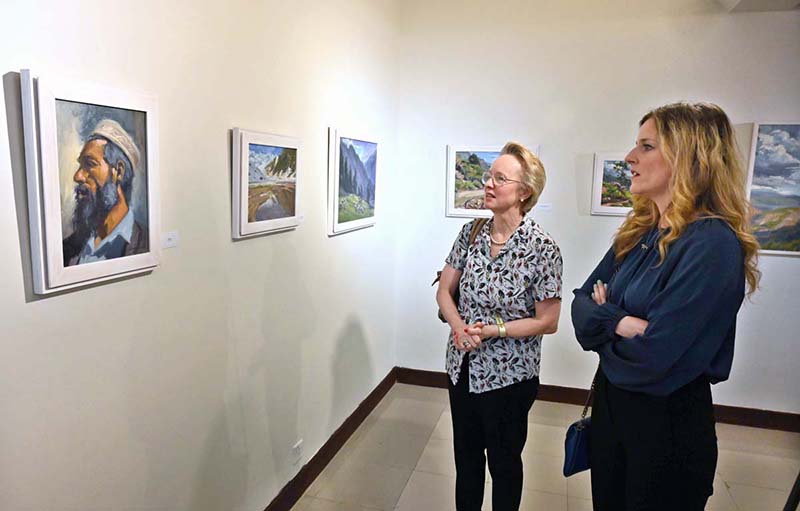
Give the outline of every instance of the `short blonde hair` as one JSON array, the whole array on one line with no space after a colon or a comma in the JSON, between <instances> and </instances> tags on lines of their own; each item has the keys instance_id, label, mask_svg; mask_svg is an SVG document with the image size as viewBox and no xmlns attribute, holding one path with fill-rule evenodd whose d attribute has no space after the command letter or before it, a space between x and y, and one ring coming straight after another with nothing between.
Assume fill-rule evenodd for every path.
<instances>
[{"instance_id":1,"label":"short blonde hair","mask_svg":"<svg viewBox=\"0 0 800 511\"><path fill-rule=\"evenodd\" d=\"M512 155L518 160L522 167L522 180L525 187L531 192L531 196L521 204L521 208L524 214L529 212L536 204L540 196L544 189L546 181L546 174L543 164L537 156L523 145L516 142L508 142L502 149L500 155Z\"/></svg>"}]
</instances>

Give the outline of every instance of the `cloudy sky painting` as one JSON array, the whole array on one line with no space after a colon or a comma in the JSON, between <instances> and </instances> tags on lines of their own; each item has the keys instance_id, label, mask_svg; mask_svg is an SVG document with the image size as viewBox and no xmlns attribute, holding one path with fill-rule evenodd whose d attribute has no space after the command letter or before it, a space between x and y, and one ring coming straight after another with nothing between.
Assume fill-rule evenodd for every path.
<instances>
[{"instance_id":1,"label":"cloudy sky painting","mask_svg":"<svg viewBox=\"0 0 800 511\"><path fill-rule=\"evenodd\" d=\"M763 250L781 254L800 255L800 124L760 124L758 128L752 174L750 197L755 213L752 220L754 233Z\"/></svg>"},{"instance_id":2,"label":"cloudy sky painting","mask_svg":"<svg viewBox=\"0 0 800 511\"><path fill-rule=\"evenodd\" d=\"M775 125L761 124L759 130L755 158L755 165L752 186L753 190L775 193L784 196L800 196L800 124L789 124Z\"/></svg>"}]
</instances>

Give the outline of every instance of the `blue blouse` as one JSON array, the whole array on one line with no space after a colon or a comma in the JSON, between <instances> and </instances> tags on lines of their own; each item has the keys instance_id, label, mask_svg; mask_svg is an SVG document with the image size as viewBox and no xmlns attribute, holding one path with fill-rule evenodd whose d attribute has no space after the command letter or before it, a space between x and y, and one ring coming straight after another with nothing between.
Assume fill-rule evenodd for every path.
<instances>
[{"instance_id":1,"label":"blue blouse","mask_svg":"<svg viewBox=\"0 0 800 511\"><path fill-rule=\"evenodd\" d=\"M668 247L666 259L661 264L657 244L661 232L656 227L643 237L639 246L630 251L619 265L615 264L613 246L581 288L574 290L575 298L572 305L572 317L576 336L583 349L598 352L602 371L612 383L624 389L655 395L667 395L704 374L714 383L728 379L732 365L737 314L743 300L745 287L744 256L741 246L733 230L721 219L706 218L693 222L679 238ZM647 320L648 326L643 335L624 339L615 333L618 322L627 314ZM607 284L607 302L599 307L590 297L597 279Z\"/></svg>"}]
</instances>

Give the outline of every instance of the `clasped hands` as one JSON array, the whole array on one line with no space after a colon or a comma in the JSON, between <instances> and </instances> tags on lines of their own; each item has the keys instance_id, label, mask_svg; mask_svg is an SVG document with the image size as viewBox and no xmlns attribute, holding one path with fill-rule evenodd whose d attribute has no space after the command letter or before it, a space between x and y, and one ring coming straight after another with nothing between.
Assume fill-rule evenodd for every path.
<instances>
[{"instance_id":1,"label":"clasped hands","mask_svg":"<svg viewBox=\"0 0 800 511\"><path fill-rule=\"evenodd\" d=\"M616 334L624 338L631 338L637 335L643 335L648 325L648 321L637 317L628 315L623 317L618 323L615 330ZM606 303L607 291L606 286L602 281L598 280L593 286L593 292L591 296L597 305L601 305Z\"/></svg>"},{"instance_id":2,"label":"clasped hands","mask_svg":"<svg viewBox=\"0 0 800 511\"><path fill-rule=\"evenodd\" d=\"M470 352L479 348L483 340L493 335L489 331L493 325L486 325L481 322L477 322L471 325L466 325L460 329L453 329L453 339L454 345L459 351Z\"/></svg>"}]
</instances>

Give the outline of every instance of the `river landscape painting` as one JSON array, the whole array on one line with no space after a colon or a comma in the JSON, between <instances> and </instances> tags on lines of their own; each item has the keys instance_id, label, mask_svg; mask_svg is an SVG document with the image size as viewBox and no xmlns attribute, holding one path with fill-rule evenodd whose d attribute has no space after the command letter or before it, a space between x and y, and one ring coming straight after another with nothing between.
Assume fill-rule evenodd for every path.
<instances>
[{"instance_id":1,"label":"river landscape painting","mask_svg":"<svg viewBox=\"0 0 800 511\"><path fill-rule=\"evenodd\" d=\"M331 136L333 147L332 188L329 192L329 218L329 234L333 235L374 224L378 149L378 144L364 137L343 136L332 129Z\"/></svg>"},{"instance_id":2,"label":"river landscape painting","mask_svg":"<svg viewBox=\"0 0 800 511\"><path fill-rule=\"evenodd\" d=\"M753 145L751 151L749 181L750 200L754 209L752 220L753 231L765 254L800 255L800 123L763 123L754 125Z\"/></svg>"},{"instance_id":3,"label":"river landscape painting","mask_svg":"<svg viewBox=\"0 0 800 511\"><path fill-rule=\"evenodd\" d=\"M239 147L234 150L234 179L234 198L234 237L241 237L294 227L298 224L297 215L298 143L295 139L234 129L234 141L239 141Z\"/></svg>"},{"instance_id":4,"label":"river landscape painting","mask_svg":"<svg viewBox=\"0 0 800 511\"><path fill-rule=\"evenodd\" d=\"M295 216L296 169L297 150L293 148L270 146L250 143L249 148L248 173L248 222L255 222Z\"/></svg>"}]
</instances>

